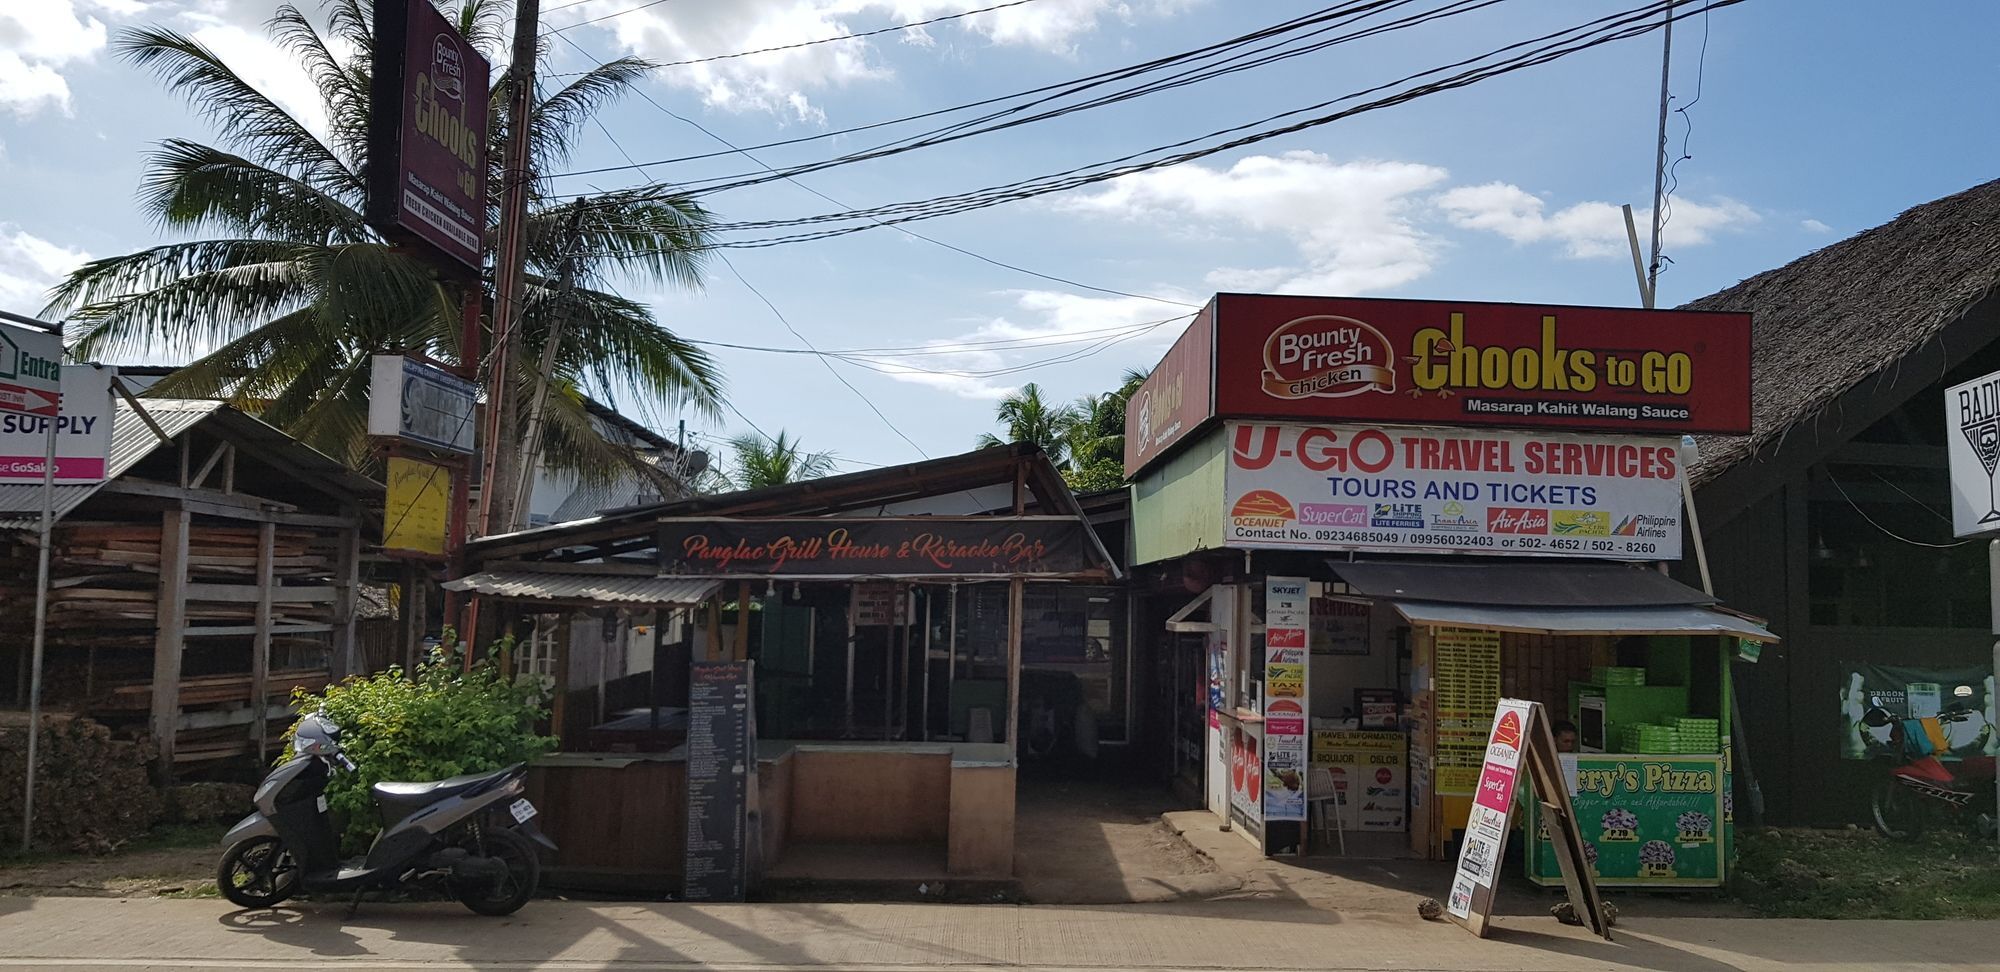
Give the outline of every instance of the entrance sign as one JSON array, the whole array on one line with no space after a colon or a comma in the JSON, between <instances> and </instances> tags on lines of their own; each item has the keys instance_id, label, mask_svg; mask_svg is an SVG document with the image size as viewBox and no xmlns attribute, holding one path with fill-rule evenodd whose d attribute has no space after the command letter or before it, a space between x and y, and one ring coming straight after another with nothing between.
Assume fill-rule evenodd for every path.
<instances>
[{"instance_id":1,"label":"entrance sign","mask_svg":"<svg viewBox=\"0 0 2000 972\"><path fill-rule=\"evenodd\" d=\"M1945 391L1945 421L1951 490L1952 519L1955 537L1966 537L2000 532L2000 463L2000 371L1951 387Z\"/></svg>"},{"instance_id":2,"label":"entrance sign","mask_svg":"<svg viewBox=\"0 0 2000 972\"><path fill-rule=\"evenodd\" d=\"M758 788L751 663L747 662L698 662L691 664L686 768L686 851L684 865L684 901L743 901L753 883L759 866L759 821L755 806Z\"/></svg>"},{"instance_id":3,"label":"entrance sign","mask_svg":"<svg viewBox=\"0 0 2000 972\"><path fill-rule=\"evenodd\" d=\"M57 438L56 484L95 484L105 480L112 439L113 409L110 381L116 369L87 365L64 365L61 374L60 414L53 417L36 413L0 411L0 481L42 483L49 422L55 421Z\"/></svg>"},{"instance_id":4,"label":"entrance sign","mask_svg":"<svg viewBox=\"0 0 2000 972\"><path fill-rule=\"evenodd\" d=\"M371 381L367 434L399 439L438 450L466 454L473 450L475 425L473 418L478 396L477 386L440 368L401 355L374 355L371 360Z\"/></svg>"},{"instance_id":5,"label":"entrance sign","mask_svg":"<svg viewBox=\"0 0 2000 972\"><path fill-rule=\"evenodd\" d=\"M1306 821L1309 765L1309 675L1308 671L1309 581L1304 577L1270 577L1266 579L1265 607L1265 631L1264 780L1266 821Z\"/></svg>"},{"instance_id":6,"label":"entrance sign","mask_svg":"<svg viewBox=\"0 0 2000 972\"><path fill-rule=\"evenodd\" d=\"M657 543L663 573L752 578L795 576L1067 576L1091 570L1085 523L1073 517L925 516L920 517L710 518L662 518Z\"/></svg>"},{"instance_id":7,"label":"entrance sign","mask_svg":"<svg viewBox=\"0 0 2000 972\"><path fill-rule=\"evenodd\" d=\"M374 51L367 142L369 180L366 203L367 222L392 239L421 241L453 261L475 269L481 266L486 225L487 130L490 68L487 61L428 0L374 0Z\"/></svg>"},{"instance_id":8,"label":"entrance sign","mask_svg":"<svg viewBox=\"0 0 2000 972\"><path fill-rule=\"evenodd\" d=\"M0 322L0 411L52 416L58 415L63 379L63 346L60 334Z\"/></svg>"},{"instance_id":9,"label":"entrance sign","mask_svg":"<svg viewBox=\"0 0 2000 972\"><path fill-rule=\"evenodd\" d=\"M1224 472L1224 544L1229 547L1565 556L1634 560L1678 560L1681 553L1679 443L1662 438L1506 431L1232 423L1225 429L1230 456Z\"/></svg>"},{"instance_id":10,"label":"entrance sign","mask_svg":"<svg viewBox=\"0 0 2000 972\"><path fill-rule=\"evenodd\" d=\"M1554 739L1541 703L1503 698L1495 708L1493 723L1460 850L1460 857L1446 905L1446 914L1479 937L1486 937L1517 796L1525 771L1552 837L1551 842L1573 909L1589 928L1608 940L1611 936L1590 870L1582 865L1585 859L1584 844L1559 764Z\"/></svg>"}]
</instances>

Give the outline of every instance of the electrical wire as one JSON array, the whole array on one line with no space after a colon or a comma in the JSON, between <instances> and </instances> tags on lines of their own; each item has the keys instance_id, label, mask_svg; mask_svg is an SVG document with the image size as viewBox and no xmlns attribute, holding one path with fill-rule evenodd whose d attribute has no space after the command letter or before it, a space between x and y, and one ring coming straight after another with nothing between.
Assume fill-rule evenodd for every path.
<instances>
[{"instance_id":1,"label":"electrical wire","mask_svg":"<svg viewBox=\"0 0 2000 972\"><path fill-rule=\"evenodd\" d=\"M1706 52L1709 46L1711 22L1709 15L1712 4L1705 4L1702 9L1704 31L1697 64L1697 73L1694 96L1691 100L1674 110L1680 115L1685 127L1681 154L1668 167L1665 187L1662 194L1660 225L1663 233L1672 216L1672 198L1678 187L1678 169L1681 163L1692 160L1690 146L1693 126L1690 111L1701 99L1704 86ZM1673 261L1663 254L1660 259L1664 265L1671 266Z\"/></svg>"},{"instance_id":2,"label":"electrical wire","mask_svg":"<svg viewBox=\"0 0 2000 972\"><path fill-rule=\"evenodd\" d=\"M800 49L813 46L861 39L890 33L919 28L1031 3L1038 0L1010 0L1006 2L918 21L864 31L757 49L654 64L653 69L660 70ZM575 76L566 72L551 76ZM560 33L572 27L565 27L552 33Z\"/></svg>"},{"instance_id":3,"label":"electrical wire","mask_svg":"<svg viewBox=\"0 0 2000 972\"><path fill-rule=\"evenodd\" d=\"M555 36L574 29L598 23L663 4L671 0L648 0L639 5L590 19L570 24L554 30L544 32L542 36ZM543 13L555 12L551 10Z\"/></svg>"},{"instance_id":4,"label":"electrical wire","mask_svg":"<svg viewBox=\"0 0 2000 972\"><path fill-rule=\"evenodd\" d=\"M1912 546L1931 549L1950 549L1981 541L1976 538L1941 544L1915 540L1903 536L1882 525L1866 512L1848 493L1843 484L1830 471L1822 467L1821 472L1829 482L1833 484L1850 506L1865 521L1881 533L1899 542Z\"/></svg>"}]
</instances>

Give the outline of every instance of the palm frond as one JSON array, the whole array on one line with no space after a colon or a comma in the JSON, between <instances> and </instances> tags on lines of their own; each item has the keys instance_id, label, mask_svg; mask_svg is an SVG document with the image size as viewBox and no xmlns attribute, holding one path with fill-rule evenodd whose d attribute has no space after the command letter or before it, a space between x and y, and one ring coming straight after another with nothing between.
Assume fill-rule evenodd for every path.
<instances>
[{"instance_id":1,"label":"palm frond","mask_svg":"<svg viewBox=\"0 0 2000 972\"><path fill-rule=\"evenodd\" d=\"M324 192L357 196L364 189L357 174L296 119L244 79L205 46L185 34L159 27L123 29L113 47L119 56L154 71L169 87L182 95L196 112L216 125L224 141L244 148L251 159L292 173Z\"/></svg>"},{"instance_id":2,"label":"palm frond","mask_svg":"<svg viewBox=\"0 0 2000 972\"><path fill-rule=\"evenodd\" d=\"M146 390L149 396L172 398L229 398L240 403L260 403L277 395L297 377L301 367L298 359L304 356L325 337L323 324L315 308L307 307L279 317L228 342L215 350L177 369ZM290 350L293 361L282 360Z\"/></svg>"},{"instance_id":3,"label":"palm frond","mask_svg":"<svg viewBox=\"0 0 2000 972\"><path fill-rule=\"evenodd\" d=\"M537 168L545 171L565 165L570 159L583 127L600 110L628 92L656 66L653 62L634 57L622 57L594 66L537 104L529 117L532 152Z\"/></svg>"},{"instance_id":4,"label":"palm frond","mask_svg":"<svg viewBox=\"0 0 2000 972\"><path fill-rule=\"evenodd\" d=\"M285 252L268 254L274 259L239 262L181 274L148 289L118 293L75 306L68 319L82 328L82 337L72 349L79 359L167 347L196 347L230 338L274 316L289 312L311 299L296 244ZM143 280L152 271L143 266L130 270L122 265L130 260L145 264L149 250L139 254L93 261L72 274L72 282L84 277L83 289L109 284L124 274ZM178 244L156 249L169 250L189 246Z\"/></svg>"},{"instance_id":5,"label":"palm frond","mask_svg":"<svg viewBox=\"0 0 2000 972\"><path fill-rule=\"evenodd\" d=\"M646 305L586 288L575 288L558 297L552 288L536 282L530 286L528 318L524 338L530 347L541 347L557 312L567 316L558 358L558 370L586 377L585 384L613 391L628 391L715 416L721 411L722 381L720 368L704 350L683 340L655 321Z\"/></svg>"},{"instance_id":6,"label":"palm frond","mask_svg":"<svg viewBox=\"0 0 2000 972\"><path fill-rule=\"evenodd\" d=\"M661 185L591 195L535 211L530 217L528 241L530 259L542 270L554 274L565 260L575 259L578 279L588 283L608 276L611 271L634 274L649 280L693 289L699 287L711 237L712 215L698 203Z\"/></svg>"},{"instance_id":7,"label":"palm frond","mask_svg":"<svg viewBox=\"0 0 2000 972\"><path fill-rule=\"evenodd\" d=\"M582 483L595 486L609 484L629 475L652 479L655 471L646 465L631 445L608 436L586 407L581 390L566 381L551 386L546 402L539 458L546 467L574 476Z\"/></svg>"},{"instance_id":8,"label":"palm frond","mask_svg":"<svg viewBox=\"0 0 2000 972\"><path fill-rule=\"evenodd\" d=\"M346 203L306 183L232 153L187 140L172 138L163 141L148 159L140 190L140 204L166 227L186 231L213 227L239 235L313 243L352 243L372 238L361 214Z\"/></svg>"},{"instance_id":9,"label":"palm frond","mask_svg":"<svg viewBox=\"0 0 2000 972\"><path fill-rule=\"evenodd\" d=\"M349 170L360 172L365 162L370 94L369 55L373 37L354 45L360 55L344 64L335 56L315 26L298 8L288 3L280 6L268 25L274 40L298 57L319 91L330 126L334 149ZM351 0L335 4L335 18L359 12L343 9L354 5Z\"/></svg>"}]
</instances>

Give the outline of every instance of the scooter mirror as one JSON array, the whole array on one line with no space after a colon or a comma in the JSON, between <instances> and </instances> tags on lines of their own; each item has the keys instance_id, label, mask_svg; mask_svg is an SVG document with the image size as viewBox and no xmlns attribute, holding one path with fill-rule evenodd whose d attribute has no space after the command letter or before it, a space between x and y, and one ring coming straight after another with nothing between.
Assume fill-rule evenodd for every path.
<instances>
[{"instance_id":1,"label":"scooter mirror","mask_svg":"<svg viewBox=\"0 0 2000 972\"><path fill-rule=\"evenodd\" d=\"M1954 697L1960 699L1969 699L1973 697L1973 689L1968 685L1958 685L1953 691Z\"/></svg>"}]
</instances>

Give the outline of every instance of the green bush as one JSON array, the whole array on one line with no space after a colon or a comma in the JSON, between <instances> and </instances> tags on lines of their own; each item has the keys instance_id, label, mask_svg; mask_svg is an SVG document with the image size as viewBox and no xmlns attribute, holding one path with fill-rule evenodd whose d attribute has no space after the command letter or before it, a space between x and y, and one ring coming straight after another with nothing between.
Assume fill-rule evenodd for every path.
<instances>
[{"instance_id":1,"label":"green bush","mask_svg":"<svg viewBox=\"0 0 2000 972\"><path fill-rule=\"evenodd\" d=\"M353 676L316 693L299 692L294 699L302 715L320 710L343 730L339 740L343 753L356 764L356 772L335 771L326 793L330 808L346 821L342 847L347 854L364 851L381 827L368 787L383 781L432 781L462 774L489 772L554 750L558 740L535 732L536 723L546 716L540 683L518 683L504 674L493 650L466 672L456 651L441 650L408 679L398 666L368 677ZM289 743L280 761L293 756ZM448 631L444 644L454 644Z\"/></svg>"}]
</instances>

